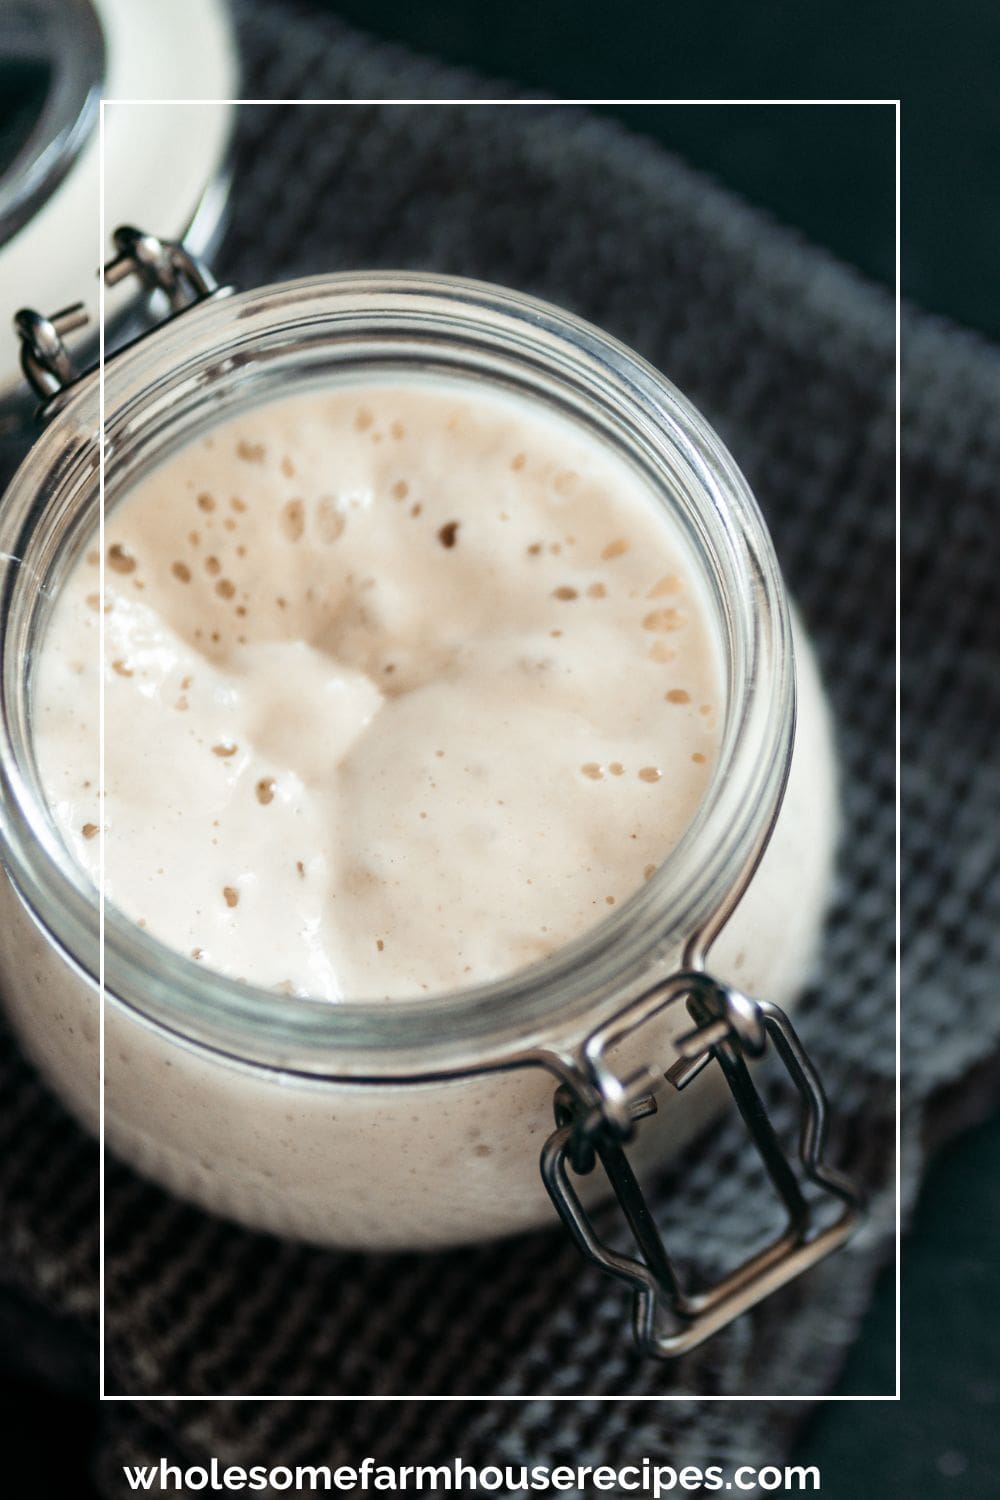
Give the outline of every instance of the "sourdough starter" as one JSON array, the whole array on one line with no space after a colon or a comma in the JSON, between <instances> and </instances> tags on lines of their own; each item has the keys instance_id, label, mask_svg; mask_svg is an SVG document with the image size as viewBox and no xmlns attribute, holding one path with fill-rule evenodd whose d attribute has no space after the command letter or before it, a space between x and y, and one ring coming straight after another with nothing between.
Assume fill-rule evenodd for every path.
<instances>
[{"instance_id":1,"label":"sourdough starter","mask_svg":"<svg viewBox=\"0 0 1000 1500\"><path fill-rule=\"evenodd\" d=\"M92 546L63 584L35 671L33 717L39 766L68 849L96 877L103 822L108 900L199 967L326 1000L420 996L503 975L565 944L642 886L685 831L713 775L724 711L720 652L690 559L672 520L651 501L637 475L575 425L512 397L426 380L305 392L231 419L151 471L108 518L106 542L106 805L98 805L98 554ZM554 1077L538 1068L379 1086L297 1077L208 1051L143 1021L109 995L105 1011L105 1115L108 1146L157 1181L213 1210L283 1234L344 1246L427 1247L512 1233L552 1219L537 1156L553 1124ZM754 994L788 1005L808 979L829 889L837 814L829 721L809 643L797 632L798 721L790 781L769 849L709 960L713 971ZM65 961L4 880L0 884L0 979L11 1021L57 1092L89 1127L97 1129L98 1002L94 976ZM661 1094L659 1114L640 1128L639 1162L664 1159L707 1122L719 1103L707 1070L684 1095ZM671 1062L670 1035L686 1022L642 1033L645 1056Z\"/></svg>"},{"instance_id":2,"label":"sourdough starter","mask_svg":"<svg viewBox=\"0 0 1000 1500\"><path fill-rule=\"evenodd\" d=\"M110 516L105 537L106 898L167 944L228 975L333 1000L437 992L497 978L566 944L650 878L689 823L712 774L721 726L721 668L706 609L681 539L628 466L568 422L509 397L429 385L363 385L287 399L233 420L157 467ZM97 552L91 550L62 590L46 642L36 696L36 748L53 807L70 847L96 878L98 862Z\"/></svg>"}]
</instances>

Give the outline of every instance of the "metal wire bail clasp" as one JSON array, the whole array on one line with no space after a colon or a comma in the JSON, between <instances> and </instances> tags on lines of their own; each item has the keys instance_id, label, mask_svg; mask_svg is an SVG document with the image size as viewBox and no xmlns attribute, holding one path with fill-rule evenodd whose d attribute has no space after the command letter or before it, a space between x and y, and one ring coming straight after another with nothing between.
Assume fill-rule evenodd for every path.
<instances>
[{"instance_id":1,"label":"metal wire bail clasp","mask_svg":"<svg viewBox=\"0 0 1000 1500\"><path fill-rule=\"evenodd\" d=\"M633 1330L641 1350L661 1358L676 1357L692 1349L845 1242L860 1218L862 1201L849 1182L823 1161L827 1111L822 1085L789 1020L776 1005L752 999L698 971L677 973L648 991L588 1037L579 1054L579 1073L558 1088L555 1099L556 1128L543 1149L540 1166L547 1190L582 1254L634 1291ZM682 1090L714 1059L719 1065L754 1144L787 1215L786 1227L773 1241L713 1285L685 1290L652 1218L646 1199L623 1149L634 1136L638 1121L657 1112L656 1094L667 1084ZM665 1071L644 1068L621 1080L607 1062L607 1053L641 1027L683 1001L695 1026L673 1042L677 1060ZM797 1173L783 1150L747 1067L746 1058L762 1056L770 1039L801 1099ZM598 1238L569 1174L589 1174L600 1159L635 1241L638 1256L619 1254ZM817 1206L803 1191L808 1182L842 1206L833 1222L817 1224Z\"/></svg>"},{"instance_id":2,"label":"metal wire bail clasp","mask_svg":"<svg viewBox=\"0 0 1000 1500\"><path fill-rule=\"evenodd\" d=\"M130 275L135 275L149 292L161 291L166 294L172 311L178 312L195 302L213 295L218 289L218 284L209 269L180 243L162 240L153 235L130 226L120 226L114 231L113 240L117 256L105 265L103 275L107 286L114 286Z\"/></svg>"},{"instance_id":3,"label":"metal wire bail clasp","mask_svg":"<svg viewBox=\"0 0 1000 1500\"><path fill-rule=\"evenodd\" d=\"M22 308L14 314L13 325L20 342L20 360L23 373L36 394L47 402L77 381L78 373L65 345L64 336L85 326L90 321L83 303L77 303L48 317L32 309Z\"/></svg>"},{"instance_id":4,"label":"metal wire bail clasp","mask_svg":"<svg viewBox=\"0 0 1000 1500\"><path fill-rule=\"evenodd\" d=\"M112 236L117 255L102 268L105 284L113 287L129 276L135 276L148 293L164 293L172 316L210 297L225 294L230 288L221 288L207 267L180 243L165 240L129 226L119 226ZM67 348L64 336L85 327L90 319L82 302L48 317L32 309L21 308L14 316L14 327L20 341L22 373L43 403L42 415L49 416L55 410L53 403L82 377Z\"/></svg>"}]
</instances>

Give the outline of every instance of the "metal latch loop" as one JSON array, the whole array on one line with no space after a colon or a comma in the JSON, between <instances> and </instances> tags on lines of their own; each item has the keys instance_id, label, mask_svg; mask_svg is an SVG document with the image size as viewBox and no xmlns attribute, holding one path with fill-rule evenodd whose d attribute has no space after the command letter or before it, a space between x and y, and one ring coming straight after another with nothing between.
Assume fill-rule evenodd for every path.
<instances>
[{"instance_id":1,"label":"metal latch loop","mask_svg":"<svg viewBox=\"0 0 1000 1500\"><path fill-rule=\"evenodd\" d=\"M556 1129L544 1145L540 1166L546 1188L577 1246L586 1257L634 1290L633 1331L642 1351L664 1358L677 1357L693 1348L841 1245L854 1230L861 1213L861 1199L848 1180L824 1161L828 1109L820 1080L788 1018L776 1005L755 1000L701 972L679 972L647 992L590 1035L579 1052L579 1076L562 1083L555 1097ZM657 1111L656 1096L665 1083L682 1090L712 1060L718 1063L788 1220L775 1240L712 1285L687 1290L673 1265L624 1150L640 1119ZM663 1072L644 1067L621 1080L610 1066L606 1054L646 1024L683 1002L695 1026L674 1041L677 1060ZM785 1154L745 1062L764 1053L769 1040L800 1096L801 1115L796 1168ZM639 1255L625 1255L611 1249L598 1236L569 1176L591 1171L599 1158L634 1238ZM843 1206L833 1223L817 1224L816 1205L802 1190L809 1182Z\"/></svg>"},{"instance_id":2,"label":"metal latch loop","mask_svg":"<svg viewBox=\"0 0 1000 1500\"><path fill-rule=\"evenodd\" d=\"M168 241L129 226L119 226L112 236L117 255L104 266L102 273L107 286L114 286L129 276L135 276L147 292L165 294L172 317L209 298L227 294L232 288L220 287L209 269L181 243ZM59 400L82 376L67 348L64 336L85 327L90 319L82 302L48 317L32 309L22 308L14 316L13 323L20 342L20 365L29 384L44 403L40 414L46 418L55 412Z\"/></svg>"},{"instance_id":3,"label":"metal latch loop","mask_svg":"<svg viewBox=\"0 0 1000 1500\"><path fill-rule=\"evenodd\" d=\"M161 240L156 236L129 226L120 226L113 233L113 242L118 255L103 268L105 284L114 286L130 275L135 275L149 292L162 291L168 298L172 311L180 311L192 303L213 295L218 289L217 282L207 267L180 243Z\"/></svg>"}]
</instances>

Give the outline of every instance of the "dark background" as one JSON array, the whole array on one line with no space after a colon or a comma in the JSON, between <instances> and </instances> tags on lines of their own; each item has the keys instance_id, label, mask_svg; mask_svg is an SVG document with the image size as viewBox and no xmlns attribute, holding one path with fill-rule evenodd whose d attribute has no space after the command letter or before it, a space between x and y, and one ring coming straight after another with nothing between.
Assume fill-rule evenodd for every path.
<instances>
[{"instance_id":1,"label":"dark background","mask_svg":"<svg viewBox=\"0 0 1000 1500\"><path fill-rule=\"evenodd\" d=\"M743 3L739 0L615 0L485 0L328 0L328 7L360 27L543 93L568 98L648 98L901 99L903 128L904 294L929 309L1000 337L997 254L1000 238L1000 193L997 189L997 61L1000 56L1000 8L986 0L851 0ZM894 261L892 204L893 137L871 110L821 109L795 111L794 122L783 109L669 108L652 106L630 111L632 122L870 275L890 285Z\"/></svg>"},{"instance_id":2,"label":"dark background","mask_svg":"<svg viewBox=\"0 0 1000 1500\"><path fill-rule=\"evenodd\" d=\"M968 0L945 7L926 0L786 5L705 0L698 4L598 2L594 0L509 0L501 7L450 0L341 0L330 8L370 31L546 94L567 97L648 97L901 98L903 131L904 295L928 309L999 337L996 59L1000 54L1000 7ZM1000 1415L996 1251L1000 1238L1000 1122L979 1126L943 1151L932 1168L904 1252L902 1298L904 1401L817 1406L804 1432L795 1461L821 1465L825 1495L859 1500L906 1492L973 1498L996 1493L996 1429ZM823 106L806 108L648 105L607 108L881 283L892 285L895 260L893 189L895 138L892 108ZM86 1495L76 1457L93 1428L92 1409L45 1395L46 1424L59 1441L39 1447L32 1417L38 1396L5 1380L0 1356L0 1395L8 1473L16 1473L21 1431L35 1491ZM844 1395L891 1388L894 1368L894 1277L887 1273L839 1388Z\"/></svg>"}]
</instances>

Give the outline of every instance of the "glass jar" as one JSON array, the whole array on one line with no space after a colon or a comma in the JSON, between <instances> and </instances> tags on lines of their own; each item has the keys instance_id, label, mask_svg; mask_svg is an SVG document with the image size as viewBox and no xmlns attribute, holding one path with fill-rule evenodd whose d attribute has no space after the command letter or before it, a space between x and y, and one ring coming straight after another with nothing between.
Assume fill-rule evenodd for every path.
<instances>
[{"instance_id":1,"label":"glass jar","mask_svg":"<svg viewBox=\"0 0 1000 1500\"><path fill-rule=\"evenodd\" d=\"M104 916L104 1119L108 1146L143 1173L196 1203L256 1227L338 1247L423 1248L510 1234L550 1221L554 1202L583 1251L634 1288L636 1329L646 1347L665 1355L688 1347L847 1236L855 1214L850 1189L822 1164L823 1102L818 1083L776 1001L788 1004L807 979L824 912L835 836L835 778L829 724L812 654L790 614L766 528L743 478L706 421L650 365L593 327L542 302L493 286L435 275L353 274L318 277L229 296L172 246L173 306L196 302L111 360L105 373L105 506L112 509L156 462L240 409L356 374L445 376L512 391L575 420L634 467L682 532L702 576L724 662L724 727L717 768L689 829L649 882L574 943L499 982L411 1001L333 1003L278 994L215 974L158 942L108 904ZM0 981L7 1010L28 1052L75 1115L96 1131L99 1117L101 932L98 893L63 845L48 809L32 753L32 677L53 600L75 559L95 540L100 505L98 376L92 372L63 391L43 379L49 422L6 493L0 518L3 600L1 773L3 793ZM723 1078L735 1094L790 1216L785 1234L717 1287L686 1298L644 1217L638 1178L704 1127L724 1096ZM755 1099L745 1058L760 1054L770 1035L804 1097L800 1173L843 1201L839 1220L817 1224ZM611 1183L639 1241L637 1257L615 1255L595 1240L585 1206Z\"/></svg>"}]
</instances>

